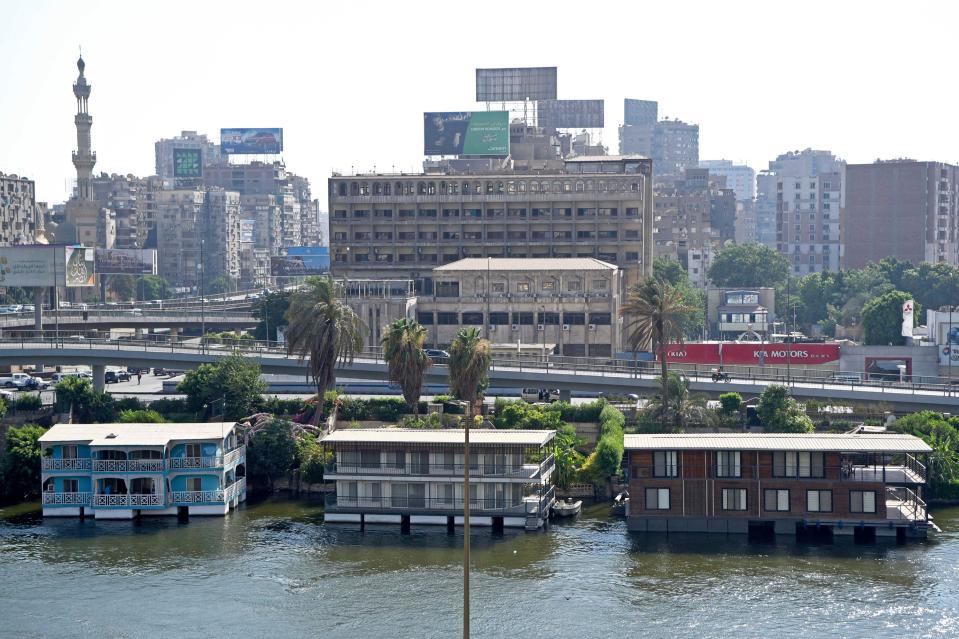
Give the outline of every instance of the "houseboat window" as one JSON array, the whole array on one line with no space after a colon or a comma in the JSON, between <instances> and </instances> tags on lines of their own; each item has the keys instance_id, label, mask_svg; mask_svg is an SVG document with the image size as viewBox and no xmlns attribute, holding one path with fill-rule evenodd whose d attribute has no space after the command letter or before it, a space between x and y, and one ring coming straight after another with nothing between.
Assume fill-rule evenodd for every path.
<instances>
[{"instance_id":1,"label":"houseboat window","mask_svg":"<svg viewBox=\"0 0 959 639\"><path fill-rule=\"evenodd\" d=\"M362 450L360 453L360 466L367 468L379 468L380 464L380 455L378 450Z\"/></svg>"},{"instance_id":2,"label":"houseboat window","mask_svg":"<svg viewBox=\"0 0 959 639\"><path fill-rule=\"evenodd\" d=\"M850 513L876 513L876 495L874 491L866 491L852 490L850 493Z\"/></svg>"},{"instance_id":3,"label":"houseboat window","mask_svg":"<svg viewBox=\"0 0 959 639\"><path fill-rule=\"evenodd\" d=\"M407 506L408 484L396 483L391 486L391 504L394 508Z\"/></svg>"},{"instance_id":4,"label":"houseboat window","mask_svg":"<svg viewBox=\"0 0 959 639\"><path fill-rule=\"evenodd\" d=\"M198 443L189 443L185 445L185 456L194 458L202 456L202 446Z\"/></svg>"},{"instance_id":5,"label":"houseboat window","mask_svg":"<svg viewBox=\"0 0 959 639\"><path fill-rule=\"evenodd\" d=\"M668 488L646 488L645 494L646 500L646 510L670 510L670 492Z\"/></svg>"},{"instance_id":6,"label":"houseboat window","mask_svg":"<svg viewBox=\"0 0 959 639\"><path fill-rule=\"evenodd\" d=\"M63 479L62 488L62 492L67 493L74 493L79 492L78 483L78 479Z\"/></svg>"},{"instance_id":7,"label":"houseboat window","mask_svg":"<svg viewBox=\"0 0 959 639\"><path fill-rule=\"evenodd\" d=\"M740 451L717 451L717 477L741 477Z\"/></svg>"},{"instance_id":8,"label":"houseboat window","mask_svg":"<svg viewBox=\"0 0 959 639\"><path fill-rule=\"evenodd\" d=\"M438 487L440 488L439 495L439 502L443 504L453 504L454 498L454 484L443 484Z\"/></svg>"},{"instance_id":9,"label":"houseboat window","mask_svg":"<svg viewBox=\"0 0 959 639\"><path fill-rule=\"evenodd\" d=\"M62 459L77 459L78 450L76 445L62 445Z\"/></svg>"},{"instance_id":10,"label":"houseboat window","mask_svg":"<svg viewBox=\"0 0 959 639\"><path fill-rule=\"evenodd\" d=\"M429 474L429 451L418 451L411 453L411 473L414 474L423 474L421 475Z\"/></svg>"},{"instance_id":11,"label":"houseboat window","mask_svg":"<svg viewBox=\"0 0 959 639\"><path fill-rule=\"evenodd\" d=\"M744 511L747 509L746 494L746 489L737 488L733 489L722 489L722 509L729 511Z\"/></svg>"},{"instance_id":12,"label":"houseboat window","mask_svg":"<svg viewBox=\"0 0 959 639\"><path fill-rule=\"evenodd\" d=\"M422 508L426 507L426 485L422 483L408 484L408 491L409 507L414 508Z\"/></svg>"},{"instance_id":13,"label":"houseboat window","mask_svg":"<svg viewBox=\"0 0 959 639\"><path fill-rule=\"evenodd\" d=\"M340 464L345 467L354 468L359 465L359 452L354 450L340 451Z\"/></svg>"},{"instance_id":14,"label":"houseboat window","mask_svg":"<svg viewBox=\"0 0 959 639\"><path fill-rule=\"evenodd\" d=\"M824 452L783 452L773 452L773 477L824 477Z\"/></svg>"},{"instance_id":15,"label":"houseboat window","mask_svg":"<svg viewBox=\"0 0 959 639\"><path fill-rule=\"evenodd\" d=\"M358 482L354 481L345 482L345 494L348 500L354 503L356 502L358 495Z\"/></svg>"},{"instance_id":16,"label":"houseboat window","mask_svg":"<svg viewBox=\"0 0 959 639\"><path fill-rule=\"evenodd\" d=\"M677 451L654 451L653 455L654 467L654 477L677 477Z\"/></svg>"},{"instance_id":17,"label":"houseboat window","mask_svg":"<svg viewBox=\"0 0 959 639\"><path fill-rule=\"evenodd\" d=\"M812 512L832 512L832 490L807 490L807 511Z\"/></svg>"},{"instance_id":18,"label":"houseboat window","mask_svg":"<svg viewBox=\"0 0 959 639\"><path fill-rule=\"evenodd\" d=\"M478 491L476 485L470 485L469 490L469 500L470 506L475 506L478 502Z\"/></svg>"},{"instance_id":19,"label":"houseboat window","mask_svg":"<svg viewBox=\"0 0 959 639\"><path fill-rule=\"evenodd\" d=\"M371 501L374 506L382 505L382 482L372 482L370 485L370 489Z\"/></svg>"},{"instance_id":20,"label":"houseboat window","mask_svg":"<svg viewBox=\"0 0 959 639\"><path fill-rule=\"evenodd\" d=\"M198 492L202 490L202 479L199 477L188 477L186 480L186 485L187 491Z\"/></svg>"},{"instance_id":21,"label":"houseboat window","mask_svg":"<svg viewBox=\"0 0 959 639\"><path fill-rule=\"evenodd\" d=\"M401 450L396 450L398 451L394 451L394 455L393 464L394 468L401 469L405 468L406 462L406 458L405 451Z\"/></svg>"},{"instance_id":22,"label":"houseboat window","mask_svg":"<svg viewBox=\"0 0 959 639\"><path fill-rule=\"evenodd\" d=\"M790 497L788 489L768 489L764 491L764 510L771 512L786 512L790 511Z\"/></svg>"}]
</instances>

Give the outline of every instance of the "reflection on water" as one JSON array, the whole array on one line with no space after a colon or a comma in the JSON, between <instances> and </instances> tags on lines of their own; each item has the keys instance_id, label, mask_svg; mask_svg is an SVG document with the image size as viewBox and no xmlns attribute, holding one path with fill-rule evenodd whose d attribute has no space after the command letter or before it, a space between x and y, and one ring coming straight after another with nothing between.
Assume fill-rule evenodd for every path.
<instances>
[{"instance_id":1,"label":"reflection on water","mask_svg":"<svg viewBox=\"0 0 959 639\"><path fill-rule=\"evenodd\" d=\"M178 636L222 636L224 627L242 637L455 636L460 629L462 529L450 534L442 527L414 527L411 534L401 535L398 526L323 525L321 503L277 499L247 505L225 518L193 518L185 523L169 517L118 522L41 519L36 509L0 510L0 636L155 636L175 631ZM806 543L787 537L761 543L737 536L632 534L601 505L587 508L577 520L554 522L547 532L473 530L473 629L476 636L664 636L716 637L796 634L850 636L959 636L959 534L948 532L926 542L857 544L844 537L829 543ZM947 531L959 530L959 509L936 511L936 521Z\"/></svg>"}]
</instances>

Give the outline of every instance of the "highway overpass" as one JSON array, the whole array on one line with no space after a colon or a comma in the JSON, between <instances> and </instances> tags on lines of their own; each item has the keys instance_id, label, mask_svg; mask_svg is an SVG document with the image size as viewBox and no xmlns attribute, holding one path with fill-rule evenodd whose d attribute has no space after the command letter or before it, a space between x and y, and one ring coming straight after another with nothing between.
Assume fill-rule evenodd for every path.
<instances>
[{"instance_id":1,"label":"highway overpass","mask_svg":"<svg viewBox=\"0 0 959 639\"><path fill-rule=\"evenodd\" d=\"M114 328L137 329L192 329L199 330L205 325L208 330L240 330L254 327L258 322L249 311L238 308L221 306L204 309L138 310L99 308L92 310L77 310L43 311L43 330L50 335L57 328L61 335L94 330L108 330ZM35 321L33 313L12 313L0 316L0 333L7 334L11 332L34 331Z\"/></svg>"},{"instance_id":2,"label":"highway overpass","mask_svg":"<svg viewBox=\"0 0 959 639\"><path fill-rule=\"evenodd\" d=\"M307 377L307 365L277 346L260 344L238 348L220 345L206 345L126 339L106 340L65 339L0 339L0 364L86 365L101 373L106 365L188 369L236 353L257 362L265 373ZM754 373L749 376L735 377L730 383L714 383L705 372L687 372L691 391L713 394L735 391L747 396L758 395L767 385L787 383L795 396L802 398L890 404L901 412L926 408L954 412L959 402L959 386L880 382L846 383L840 384L794 376L785 381L776 370L766 374ZM491 385L499 387L545 387L588 392L647 392L659 387L656 372L631 369L628 362L583 358L564 358L565 361L520 363L509 359L495 360L490 373ZM337 374L343 378L387 381L386 366L378 352L371 352L355 359L352 364L337 367ZM428 371L426 383L445 383L448 373L447 366L437 364Z\"/></svg>"}]
</instances>

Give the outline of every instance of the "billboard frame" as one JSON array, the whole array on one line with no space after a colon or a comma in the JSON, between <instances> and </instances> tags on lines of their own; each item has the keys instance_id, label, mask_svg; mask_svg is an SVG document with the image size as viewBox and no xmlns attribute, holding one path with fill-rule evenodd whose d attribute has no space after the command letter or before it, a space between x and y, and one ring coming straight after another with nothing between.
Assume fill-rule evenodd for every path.
<instances>
[{"instance_id":1,"label":"billboard frame","mask_svg":"<svg viewBox=\"0 0 959 639\"><path fill-rule=\"evenodd\" d=\"M126 249L114 248L112 249L97 249L95 253L95 270L97 275L129 275L140 276L157 274L157 249ZM117 266L117 262L106 263L111 256L116 256L121 265ZM124 264L130 265L125 268Z\"/></svg>"},{"instance_id":2,"label":"billboard frame","mask_svg":"<svg viewBox=\"0 0 959 639\"><path fill-rule=\"evenodd\" d=\"M220 143L221 153L225 155L277 155L283 153L284 141L283 128L244 128L220 128ZM272 137L272 143L261 144L260 140L267 135Z\"/></svg>"},{"instance_id":3,"label":"billboard frame","mask_svg":"<svg viewBox=\"0 0 959 639\"><path fill-rule=\"evenodd\" d=\"M182 147L173 149L173 177L176 179L202 179L203 175L203 150L199 148ZM195 168L189 172L184 172L181 167L180 158L195 157L196 159Z\"/></svg>"},{"instance_id":4,"label":"billboard frame","mask_svg":"<svg viewBox=\"0 0 959 639\"><path fill-rule=\"evenodd\" d=\"M520 102L528 100L557 100L557 67L547 67L475 68L475 76L476 102Z\"/></svg>"},{"instance_id":5,"label":"billboard frame","mask_svg":"<svg viewBox=\"0 0 959 639\"><path fill-rule=\"evenodd\" d=\"M424 155L429 156L505 157L509 155L509 111L460 111L458 112L424 112Z\"/></svg>"},{"instance_id":6,"label":"billboard frame","mask_svg":"<svg viewBox=\"0 0 959 639\"><path fill-rule=\"evenodd\" d=\"M605 105L603 99L579 99L571 100L563 99L561 100L546 100L538 101L536 105L537 124L542 127L550 129L583 128L605 128Z\"/></svg>"}]
</instances>

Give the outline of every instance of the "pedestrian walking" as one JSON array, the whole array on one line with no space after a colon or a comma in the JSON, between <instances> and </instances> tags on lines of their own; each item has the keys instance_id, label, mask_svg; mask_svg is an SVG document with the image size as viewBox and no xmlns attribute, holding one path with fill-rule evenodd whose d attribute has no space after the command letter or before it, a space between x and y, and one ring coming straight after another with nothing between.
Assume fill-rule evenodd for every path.
<instances>
[{"instance_id":1,"label":"pedestrian walking","mask_svg":"<svg viewBox=\"0 0 959 639\"><path fill-rule=\"evenodd\" d=\"M137 373L138 386L139 385L141 384L142 377L142 374L139 370Z\"/></svg>"}]
</instances>

